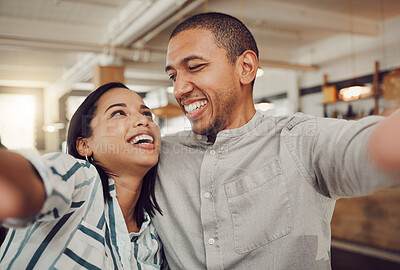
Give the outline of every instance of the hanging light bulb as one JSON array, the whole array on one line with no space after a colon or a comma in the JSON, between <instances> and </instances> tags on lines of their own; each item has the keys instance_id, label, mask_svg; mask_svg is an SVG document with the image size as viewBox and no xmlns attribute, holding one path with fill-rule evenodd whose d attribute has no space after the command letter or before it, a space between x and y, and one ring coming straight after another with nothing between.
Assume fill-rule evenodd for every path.
<instances>
[{"instance_id":1,"label":"hanging light bulb","mask_svg":"<svg viewBox=\"0 0 400 270\"><path fill-rule=\"evenodd\" d=\"M274 109L275 105L272 103L267 99L264 98L262 99L257 103L255 105L256 110L262 111L264 112L269 110Z\"/></svg>"},{"instance_id":2,"label":"hanging light bulb","mask_svg":"<svg viewBox=\"0 0 400 270\"><path fill-rule=\"evenodd\" d=\"M361 84L354 79L353 80L347 87L343 88L339 91L339 98L345 101L353 100L358 99L363 95L367 95L371 93L372 91L370 87L365 85ZM354 78L355 70L355 60L354 37L354 21L352 9L352 1L350 1L349 8L350 29L351 37L351 52L352 62L353 76Z\"/></svg>"},{"instance_id":3,"label":"hanging light bulb","mask_svg":"<svg viewBox=\"0 0 400 270\"><path fill-rule=\"evenodd\" d=\"M347 86L349 87L342 88L339 92L339 98L345 101L356 100L354 99L359 99L361 96L370 94L371 92L371 88L367 86L356 83L352 83L354 84Z\"/></svg>"}]
</instances>

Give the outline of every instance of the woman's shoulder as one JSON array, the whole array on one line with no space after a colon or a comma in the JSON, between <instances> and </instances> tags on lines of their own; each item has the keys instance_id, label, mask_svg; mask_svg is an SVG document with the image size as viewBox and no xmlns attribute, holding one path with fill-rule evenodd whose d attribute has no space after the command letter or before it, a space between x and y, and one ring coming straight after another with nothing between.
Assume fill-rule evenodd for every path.
<instances>
[{"instance_id":1,"label":"woman's shoulder","mask_svg":"<svg viewBox=\"0 0 400 270\"><path fill-rule=\"evenodd\" d=\"M43 161L53 174L59 174L61 173L68 174L68 176L71 176L79 171L92 172L89 174L98 174L94 166L86 160L78 159L66 153L57 152L55 153L49 153L42 156Z\"/></svg>"},{"instance_id":2,"label":"woman's shoulder","mask_svg":"<svg viewBox=\"0 0 400 270\"><path fill-rule=\"evenodd\" d=\"M88 161L80 159L78 159L69 154L61 152L51 152L53 153L49 153L42 155L42 158L48 162L48 163L52 163L71 164L75 164L78 162L81 166L85 166L86 165L88 168L88 165L85 164L88 163L90 164Z\"/></svg>"}]
</instances>

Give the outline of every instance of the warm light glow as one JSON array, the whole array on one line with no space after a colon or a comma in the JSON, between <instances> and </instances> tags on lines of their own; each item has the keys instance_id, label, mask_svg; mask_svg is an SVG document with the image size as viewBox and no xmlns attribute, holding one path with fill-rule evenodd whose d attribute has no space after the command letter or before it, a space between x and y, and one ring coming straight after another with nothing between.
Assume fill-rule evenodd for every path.
<instances>
[{"instance_id":1,"label":"warm light glow","mask_svg":"<svg viewBox=\"0 0 400 270\"><path fill-rule=\"evenodd\" d=\"M35 148L35 124L36 104L36 100L35 96L18 94L0 94L0 134L2 142L5 146L11 149L31 148Z\"/></svg>"},{"instance_id":2,"label":"warm light glow","mask_svg":"<svg viewBox=\"0 0 400 270\"><path fill-rule=\"evenodd\" d=\"M256 77L260 77L264 75L264 70L262 68L258 68L256 75Z\"/></svg>"},{"instance_id":3,"label":"warm light glow","mask_svg":"<svg viewBox=\"0 0 400 270\"><path fill-rule=\"evenodd\" d=\"M255 108L260 111L266 111L270 110L274 108L274 104L272 103L257 103L259 104L255 104Z\"/></svg>"},{"instance_id":4,"label":"warm light glow","mask_svg":"<svg viewBox=\"0 0 400 270\"><path fill-rule=\"evenodd\" d=\"M167 93L173 94L174 88L173 86L169 86L171 87L167 87Z\"/></svg>"},{"instance_id":5,"label":"warm light glow","mask_svg":"<svg viewBox=\"0 0 400 270\"><path fill-rule=\"evenodd\" d=\"M55 132L56 130L54 126L47 126L43 128L44 131L49 132Z\"/></svg>"},{"instance_id":6,"label":"warm light glow","mask_svg":"<svg viewBox=\"0 0 400 270\"><path fill-rule=\"evenodd\" d=\"M81 104L82 104L86 97L84 96L69 96L66 102L66 111L67 109L66 116L69 121L70 120L75 112ZM49 131L47 130L46 130L44 131ZM52 132L51 130L50 132Z\"/></svg>"},{"instance_id":7,"label":"warm light glow","mask_svg":"<svg viewBox=\"0 0 400 270\"><path fill-rule=\"evenodd\" d=\"M342 100L346 101L358 99L361 95L363 95L371 93L371 88L366 86L349 86L351 87L342 88L339 93L340 96Z\"/></svg>"},{"instance_id":8,"label":"warm light glow","mask_svg":"<svg viewBox=\"0 0 400 270\"><path fill-rule=\"evenodd\" d=\"M43 131L48 132L54 132L58 130L62 129L66 126L62 123L50 123L52 124L48 124L44 126L43 127Z\"/></svg>"},{"instance_id":9,"label":"warm light glow","mask_svg":"<svg viewBox=\"0 0 400 270\"><path fill-rule=\"evenodd\" d=\"M17 87L36 88L45 88L49 86L49 84L48 82L40 81L35 81L17 80L0 80L0 85L5 86Z\"/></svg>"}]
</instances>

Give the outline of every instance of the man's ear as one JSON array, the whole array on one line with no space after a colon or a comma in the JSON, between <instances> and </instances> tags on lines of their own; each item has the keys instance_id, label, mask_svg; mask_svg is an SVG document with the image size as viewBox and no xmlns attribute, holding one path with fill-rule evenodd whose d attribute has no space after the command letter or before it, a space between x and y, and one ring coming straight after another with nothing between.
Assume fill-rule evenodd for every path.
<instances>
[{"instance_id":1,"label":"man's ear","mask_svg":"<svg viewBox=\"0 0 400 270\"><path fill-rule=\"evenodd\" d=\"M256 53L250 50L245 50L247 51L243 52L241 56L239 56L238 62L240 70L240 83L244 85L250 84L255 79L258 68L258 59Z\"/></svg>"},{"instance_id":2,"label":"man's ear","mask_svg":"<svg viewBox=\"0 0 400 270\"><path fill-rule=\"evenodd\" d=\"M92 151L89 146L87 138L81 138L81 137L76 140L76 147L77 151L81 156L85 157L86 155L88 156L92 156Z\"/></svg>"}]
</instances>

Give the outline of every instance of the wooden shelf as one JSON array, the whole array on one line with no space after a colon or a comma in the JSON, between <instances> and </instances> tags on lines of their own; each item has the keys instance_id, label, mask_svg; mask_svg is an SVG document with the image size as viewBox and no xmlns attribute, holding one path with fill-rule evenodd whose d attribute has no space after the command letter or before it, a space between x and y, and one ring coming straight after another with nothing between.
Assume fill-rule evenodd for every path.
<instances>
[{"instance_id":1,"label":"wooden shelf","mask_svg":"<svg viewBox=\"0 0 400 270\"><path fill-rule=\"evenodd\" d=\"M332 102L325 102L323 103L324 111L324 115L326 115L326 113L327 105L341 103L348 103L355 102L359 100L363 100L373 98L374 102L373 113L375 115L379 113L379 100L383 93L381 87L380 88L379 75L379 62L375 60L374 66L374 70L372 86L372 93L366 96L356 99L348 101L339 100ZM323 84L323 88L328 86L328 75L324 73Z\"/></svg>"},{"instance_id":2,"label":"wooden shelf","mask_svg":"<svg viewBox=\"0 0 400 270\"><path fill-rule=\"evenodd\" d=\"M357 99L347 101L341 100L334 101L330 102L325 102L324 101L323 106L335 104L340 103L346 103L357 102L361 100L365 100L375 98L379 99L382 95L383 94L370 94L370 95L363 97L361 97Z\"/></svg>"}]
</instances>

